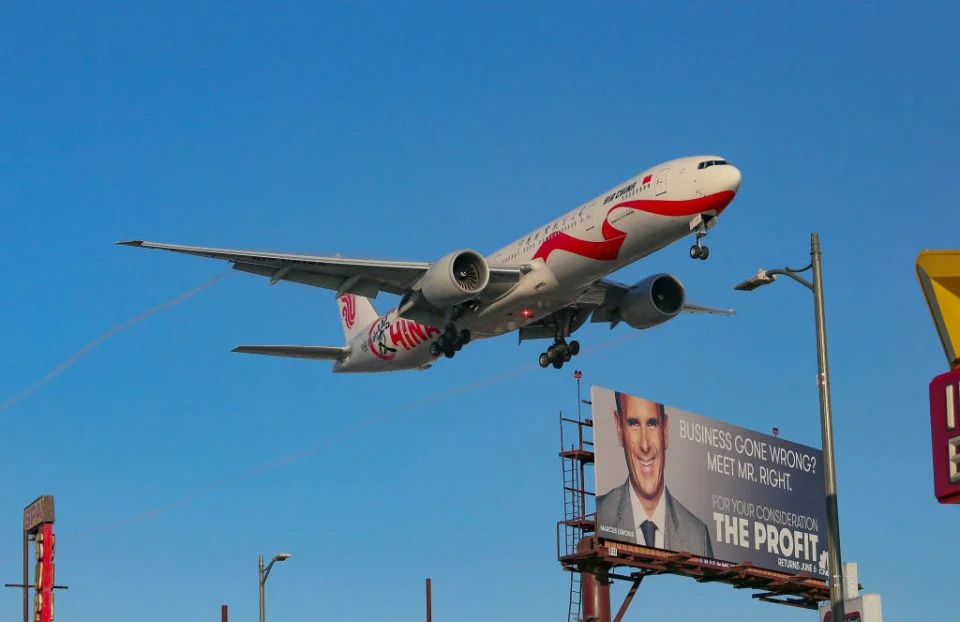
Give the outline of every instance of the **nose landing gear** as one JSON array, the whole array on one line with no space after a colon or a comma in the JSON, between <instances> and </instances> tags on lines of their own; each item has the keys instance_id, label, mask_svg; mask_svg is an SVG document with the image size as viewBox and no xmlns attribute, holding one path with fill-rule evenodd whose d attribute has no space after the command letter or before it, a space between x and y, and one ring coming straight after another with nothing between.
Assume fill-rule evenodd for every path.
<instances>
[{"instance_id":1,"label":"nose landing gear","mask_svg":"<svg viewBox=\"0 0 960 622\"><path fill-rule=\"evenodd\" d=\"M702 244L701 239L707 235L707 229L705 224L701 222L697 231L695 244L690 247L690 258L695 259L706 260L709 256L709 249L706 245Z\"/></svg>"}]
</instances>

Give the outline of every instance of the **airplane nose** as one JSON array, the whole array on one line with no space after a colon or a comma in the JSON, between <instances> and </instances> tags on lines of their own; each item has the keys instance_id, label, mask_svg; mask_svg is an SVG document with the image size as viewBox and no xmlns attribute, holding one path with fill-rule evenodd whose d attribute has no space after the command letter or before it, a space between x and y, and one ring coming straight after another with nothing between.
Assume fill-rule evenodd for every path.
<instances>
[{"instance_id":1,"label":"airplane nose","mask_svg":"<svg viewBox=\"0 0 960 622\"><path fill-rule=\"evenodd\" d=\"M736 167L731 165L731 166L724 167L724 173L725 181L729 188L731 190L735 193L738 191L741 183L741 171Z\"/></svg>"}]
</instances>

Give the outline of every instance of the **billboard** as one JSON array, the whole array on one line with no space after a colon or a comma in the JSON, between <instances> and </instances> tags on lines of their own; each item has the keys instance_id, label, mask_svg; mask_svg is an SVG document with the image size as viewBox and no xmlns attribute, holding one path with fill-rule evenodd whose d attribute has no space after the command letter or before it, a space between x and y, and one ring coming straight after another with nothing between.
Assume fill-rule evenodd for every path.
<instances>
[{"instance_id":1,"label":"billboard","mask_svg":"<svg viewBox=\"0 0 960 622\"><path fill-rule=\"evenodd\" d=\"M827 528L821 451L816 449L687 412L657 402L592 385L591 390L595 449L596 533L600 538L670 551L691 553L706 562L751 563L756 567L787 573L807 573L818 579L827 579Z\"/></svg>"}]
</instances>

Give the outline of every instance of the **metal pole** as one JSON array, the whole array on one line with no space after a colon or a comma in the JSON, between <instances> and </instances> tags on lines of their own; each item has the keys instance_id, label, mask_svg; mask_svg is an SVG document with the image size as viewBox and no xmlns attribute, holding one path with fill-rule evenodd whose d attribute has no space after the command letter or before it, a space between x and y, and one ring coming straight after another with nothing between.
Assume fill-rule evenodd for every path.
<instances>
[{"instance_id":1,"label":"metal pole","mask_svg":"<svg viewBox=\"0 0 960 622\"><path fill-rule=\"evenodd\" d=\"M820 400L822 441L823 446L825 487L828 528L828 559L830 579L829 583L832 619L833 622L844 622L844 609L842 575L839 524L835 468L827 354L825 318L822 284L820 243L818 233L814 232L811 236L811 254L813 273L818 359L818 381Z\"/></svg>"},{"instance_id":2,"label":"metal pole","mask_svg":"<svg viewBox=\"0 0 960 622\"><path fill-rule=\"evenodd\" d=\"M606 567L601 566L581 572L582 590L582 610L584 622L611 622L610 586Z\"/></svg>"},{"instance_id":3,"label":"metal pole","mask_svg":"<svg viewBox=\"0 0 960 622\"><path fill-rule=\"evenodd\" d=\"M426 582L426 622L432 622L432 614L431 591L431 579L427 577Z\"/></svg>"},{"instance_id":4,"label":"metal pole","mask_svg":"<svg viewBox=\"0 0 960 622\"><path fill-rule=\"evenodd\" d=\"M262 553L259 557L258 569L259 597L259 618L260 622L265 622L265 606L264 602L265 598L264 591L264 563Z\"/></svg>"},{"instance_id":5,"label":"metal pole","mask_svg":"<svg viewBox=\"0 0 960 622\"><path fill-rule=\"evenodd\" d=\"M29 611L30 607L29 588L29 532L24 531L23 552L23 622L29 622Z\"/></svg>"},{"instance_id":6,"label":"metal pole","mask_svg":"<svg viewBox=\"0 0 960 622\"><path fill-rule=\"evenodd\" d=\"M221 622L228 622L228 612L227 605L223 604L221 607Z\"/></svg>"}]
</instances>

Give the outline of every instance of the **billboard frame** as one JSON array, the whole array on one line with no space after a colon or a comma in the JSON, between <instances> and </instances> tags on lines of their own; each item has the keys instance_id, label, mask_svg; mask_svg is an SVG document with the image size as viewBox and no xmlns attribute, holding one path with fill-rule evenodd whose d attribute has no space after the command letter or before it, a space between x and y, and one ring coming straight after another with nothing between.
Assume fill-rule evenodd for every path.
<instances>
[{"instance_id":1,"label":"billboard frame","mask_svg":"<svg viewBox=\"0 0 960 622\"><path fill-rule=\"evenodd\" d=\"M827 581L804 572L784 572L759 567L747 562L736 564L702 559L690 553L675 552L607 539L597 532L595 503L591 512L587 511L586 498L596 498L594 478L584 476L584 469L595 464L594 441L594 421L590 418L584 418L580 410L581 403L592 407L592 400L582 399L580 382L582 375L578 372L575 376L577 383L578 410L576 419L566 417L560 411L561 441L560 455L564 474L564 518L556 522L556 543L558 560L564 570L581 575L582 586L594 590L596 585L609 600L607 585L612 580L630 580L633 584L615 620L621 620L643 576L669 574L691 578L701 583L715 582L728 584L737 589L756 590L752 598L765 602L817 611L821 602L831 600ZM576 442L566 446L563 433L565 424L577 426ZM618 574L617 569L626 569L630 574ZM568 474L580 475L568 482ZM580 597L589 591L584 589Z\"/></svg>"}]
</instances>

